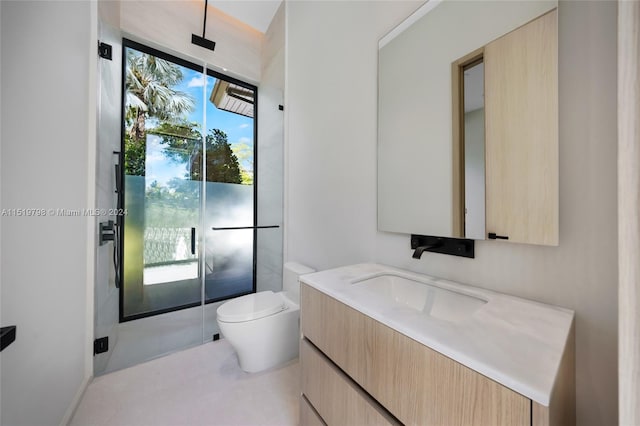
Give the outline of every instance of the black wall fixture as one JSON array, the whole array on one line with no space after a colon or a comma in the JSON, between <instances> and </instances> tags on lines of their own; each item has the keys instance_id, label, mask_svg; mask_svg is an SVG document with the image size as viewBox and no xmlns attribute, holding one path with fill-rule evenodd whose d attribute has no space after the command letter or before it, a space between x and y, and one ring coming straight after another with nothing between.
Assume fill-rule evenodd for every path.
<instances>
[{"instance_id":1,"label":"black wall fixture","mask_svg":"<svg viewBox=\"0 0 640 426\"><path fill-rule=\"evenodd\" d=\"M109 220L106 222L99 222L99 245L101 246L105 244L109 241L115 241L115 224L113 220Z\"/></svg>"},{"instance_id":2,"label":"black wall fixture","mask_svg":"<svg viewBox=\"0 0 640 426\"><path fill-rule=\"evenodd\" d=\"M208 0L205 0L204 14L203 27L202 37L192 33L192 44L194 44L212 51L214 51L216 43L212 41L205 38L206 26L207 12Z\"/></svg>"},{"instance_id":3,"label":"black wall fixture","mask_svg":"<svg viewBox=\"0 0 640 426\"><path fill-rule=\"evenodd\" d=\"M112 46L108 44L103 42L99 42L98 47L98 52L100 57L108 60L112 60Z\"/></svg>"},{"instance_id":4,"label":"black wall fixture","mask_svg":"<svg viewBox=\"0 0 640 426\"><path fill-rule=\"evenodd\" d=\"M415 250L412 257L418 259L421 257L424 252L431 252L471 258L475 258L474 247L474 240L470 239L463 239L444 237L417 235L413 234L411 237L411 249Z\"/></svg>"},{"instance_id":5,"label":"black wall fixture","mask_svg":"<svg viewBox=\"0 0 640 426\"><path fill-rule=\"evenodd\" d=\"M106 352L109 350L109 341L108 336L106 337L99 338L94 340L94 355Z\"/></svg>"},{"instance_id":6,"label":"black wall fixture","mask_svg":"<svg viewBox=\"0 0 640 426\"><path fill-rule=\"evenodd\" d=\"M1 337L0 342L0 351L4 350L8 346L15 341L16 337L16 332L17 328L14 324L14 326L1 327L0 333Z\"/></svg>"}]
</instances>

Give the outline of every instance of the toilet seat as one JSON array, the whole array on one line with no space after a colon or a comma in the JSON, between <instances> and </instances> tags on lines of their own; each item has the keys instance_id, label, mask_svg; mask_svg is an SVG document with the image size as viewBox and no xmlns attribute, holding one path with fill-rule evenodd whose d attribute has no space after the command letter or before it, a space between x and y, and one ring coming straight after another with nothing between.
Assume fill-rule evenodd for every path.
<instances>
[{"instance_id":1,"label":"toilet seat","mask_svg":"<svg viewBox=\"0 0 640 426\"><path fill-rule=\"evenodd\" d=\"M264 291L239 297L229 301L220 306L217 310L217 320L231 323L249 321L265 317L282 311L287 308L283 299L280 295L270 291Z\"/></svg>"}]
</instances>

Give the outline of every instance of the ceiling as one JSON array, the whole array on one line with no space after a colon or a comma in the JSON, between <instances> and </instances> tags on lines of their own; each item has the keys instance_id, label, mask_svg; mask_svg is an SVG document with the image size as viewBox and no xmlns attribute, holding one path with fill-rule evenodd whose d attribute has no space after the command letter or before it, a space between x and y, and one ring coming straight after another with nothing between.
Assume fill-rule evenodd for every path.
<instances>
[{"instance_id":1,"label":"ceiling","mask_svg":"<svg viewBox=\"0 0 640 426\"><path fill-rule=\"evenodd\" d=\"M263 33L266 32L282 0L210 0L208 4L245 23Z\"/></svg>"}]
</instances>

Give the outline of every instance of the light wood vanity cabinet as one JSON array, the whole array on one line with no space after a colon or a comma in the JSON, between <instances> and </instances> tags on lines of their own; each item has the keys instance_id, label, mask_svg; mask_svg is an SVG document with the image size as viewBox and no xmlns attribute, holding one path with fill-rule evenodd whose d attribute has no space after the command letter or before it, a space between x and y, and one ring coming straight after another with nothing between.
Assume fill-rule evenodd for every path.
<instances>
[{"instance_id":1,"label":"light wood vanity cabinet","mask_svg":"<svg viewBox=\"0 0 640 426\"><path fill-rule=\"evenodd\" d=\"M559 236L559 204L558 65L557 8L484 46L485 84L486 197L486 232L508 237L509 242L515 242L557 246Z\"/></svg>"},{"instance_id":2,"label":"light wood vanity cabinet","mask_svg":"<svg viewBox=\"0 0 640 426\"><path fill-rule=\"evenodd\" d=\"M300 399L300 425L309 426L321 426L325 425L325 424L320 416L310 404L306 398L303 395Z\"/></svg>"},{"instance_id":3,"label":"light wood vanity cabinet","mask_svg":"<svg viewBox=\"0 0 640 426\"><path fill-rule=\"evenodd\" d=\"M301 283L301 328L303 336L300 355L302 374L302 404L309 404L314 408L304 407L301 421L302 425L314 423L306 419L309 411L318 413L327 425L374 424L441 425L488 425L493 426L548 425L550 416L548 408L540 406L529 399L411 339L306 284ZM560 419L560 424L569 424Z\"/></svg>"},{"instance_id":4,"label":"light wood vanity cabinet","mask_svg":"<svg viewBox=\"0 0 640 426\"><path fill-rule=\"evenodd\" d=\"M302 389L307 401L312 401L313 408L324 421L330 425L334 424L355 425L359 424L389 426L398 424L390 415L343 372L307 340L302 340L300 350L303 367L302 372Z\"/></svg>"}]
</instances>

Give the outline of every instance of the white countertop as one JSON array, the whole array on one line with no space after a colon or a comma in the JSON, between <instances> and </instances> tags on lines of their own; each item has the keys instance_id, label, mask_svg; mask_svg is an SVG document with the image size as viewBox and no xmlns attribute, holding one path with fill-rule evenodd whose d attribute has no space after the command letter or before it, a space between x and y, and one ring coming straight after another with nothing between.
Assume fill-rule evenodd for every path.
<instances>
[{"instance_id":1,"label":"white countertop","mask_svg":"<svg viewBox=\"0 0 640 426\"><path fill-rule=\"evenodd\" d=\"M392 328L397 331L433 349L544 406L548 406L556 376L574 317L573 311L454 282L379 264L358 264L309 274L301 276L301 281ZM407 315L401 310L391 308L353 291L352 282L382 273L390 273L427 284L473 296L488 301L467 318L456 322L445 321L426 315Z\"/></svg>"}]
</instances>

